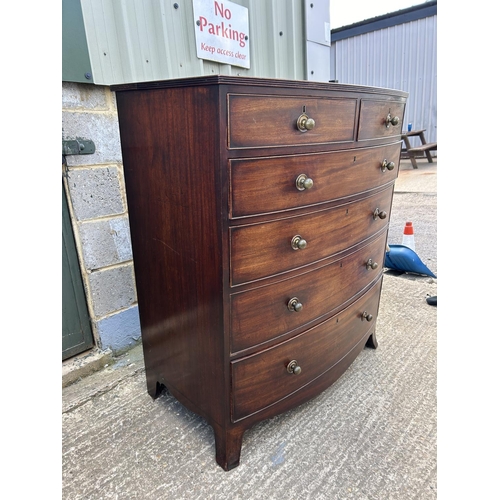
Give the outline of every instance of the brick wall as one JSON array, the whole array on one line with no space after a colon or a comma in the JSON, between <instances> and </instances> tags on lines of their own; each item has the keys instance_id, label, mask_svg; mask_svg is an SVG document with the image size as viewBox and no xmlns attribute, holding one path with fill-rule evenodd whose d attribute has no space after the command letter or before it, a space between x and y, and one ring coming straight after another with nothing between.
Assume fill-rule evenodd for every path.
<instances>
[{"instance_id":1,"label":"brick wall","mask_svg":"<svg viewBox=\"0 0 500 500\"><path fill-rule=\"evenodd\" d=\"M62 170L75 236L93 331L97 347L118 353L136 344L141 336L136 295L127 209L121 157L118 122L114 95L108 87L62 82L62 140L70 140L78 138L94 141L96 149L95 154L66 156L66 165Z\"/></svg>"}]
</instances>

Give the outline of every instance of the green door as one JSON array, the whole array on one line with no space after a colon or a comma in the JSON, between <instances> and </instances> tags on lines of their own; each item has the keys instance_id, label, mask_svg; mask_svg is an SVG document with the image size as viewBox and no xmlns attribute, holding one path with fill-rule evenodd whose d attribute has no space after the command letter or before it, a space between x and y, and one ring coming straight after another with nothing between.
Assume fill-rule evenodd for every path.
<instances>
[{"instance_id":1,"label":"green door","mask_svg":"<svg viewBox=\"0 0 500 500\"><path fill-rule=\"evenodd\" d=\"M63 184L62 195L62 356L63 360L87 350L93 346L93 339L83 285L73 233L65 191Z\"/></svg>"}]
</instances>

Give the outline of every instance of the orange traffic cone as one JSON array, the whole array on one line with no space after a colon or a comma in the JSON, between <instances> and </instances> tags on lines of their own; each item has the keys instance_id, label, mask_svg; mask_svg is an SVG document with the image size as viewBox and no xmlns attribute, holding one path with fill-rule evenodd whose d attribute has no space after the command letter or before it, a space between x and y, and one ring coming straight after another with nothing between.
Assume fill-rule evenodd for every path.
<instances>
[{"instance_id":1,"label":"orange traffic cone","mask_svg":"<svg viewBox=\"0 0 500 500\"><path fill-rule=\"evenodd\" d=\"M414 251L415 251L415 247L414 230L412 222L406 222L406 223L403 234L402 245L412 249Z\"/></svg>"}]
</instances>

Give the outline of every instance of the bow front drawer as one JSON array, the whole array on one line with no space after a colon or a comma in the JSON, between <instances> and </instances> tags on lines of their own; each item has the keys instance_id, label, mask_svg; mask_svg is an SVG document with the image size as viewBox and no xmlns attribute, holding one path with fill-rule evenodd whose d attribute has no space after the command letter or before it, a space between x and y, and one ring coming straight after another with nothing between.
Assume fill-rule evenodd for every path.
<instances>
[{"instance_id":1,"label":"bow front drawer","mask_svg":"<svg viewBox=\"0 0 500 500\"><path fill-rule=\"evenodd\" d=\"M353 246L374 235L387 225L391 208L392 196L392 185L384 190L359 201L348 203L332 208L298 216L275 220L268 222L230 228L230 261L231 285L236 285L289 271L332 256Z\"/></svg>"},{"instance_id":2,"label":"bow front drawer","mask_svg":"<svg viewBox=\"0 0 500 500\"><path fill-rule=\"evenodd\" d=\"M400 140L405 108L405 103L401 101L362 99L361 104L358 141L373 139L395 137Z\"/></svg>"},{"instance_id":3,"label":"bow front drawer","mask_svg":"<svg viewBox=\"0 0 500 500\"><path fill-rule=\"evenodd\" d=\"M401 144L399 142L391 145L355 150L249 159L230 160L231 189L230 194L230 217L235 218L251 215L269 213L320 204L377 188L394 181L398 173Z\"/></svg>"},{"instance_id":4,"label":"bow front drawer","mask_svg":"<svg viewBox=\"0 0 500 500\"><path fill-rule=\"evenodd\" d=\"M242 148L273 147L291 146L353 141L355 131L357 98L321 98L278 96L250 95L228 94L228 145L229 149Z\"/></svg>"}]
</instances>

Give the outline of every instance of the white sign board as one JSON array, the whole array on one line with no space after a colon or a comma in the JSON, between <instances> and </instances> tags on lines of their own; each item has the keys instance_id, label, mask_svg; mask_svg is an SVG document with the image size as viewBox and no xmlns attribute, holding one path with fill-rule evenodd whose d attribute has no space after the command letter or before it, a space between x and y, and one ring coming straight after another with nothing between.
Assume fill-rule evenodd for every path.
<instances>
[{"instance_id":1,"label":"white sign board","mask_svg":"<svg viewBox=\"0 0 500 500\"><path fill-rule=\"evenodd\" d=\"M193 0L197 54L198 58L246 68L250 68L249 31L248 9L232 2L224 0Z\"/></svg>"}]
</instances>

